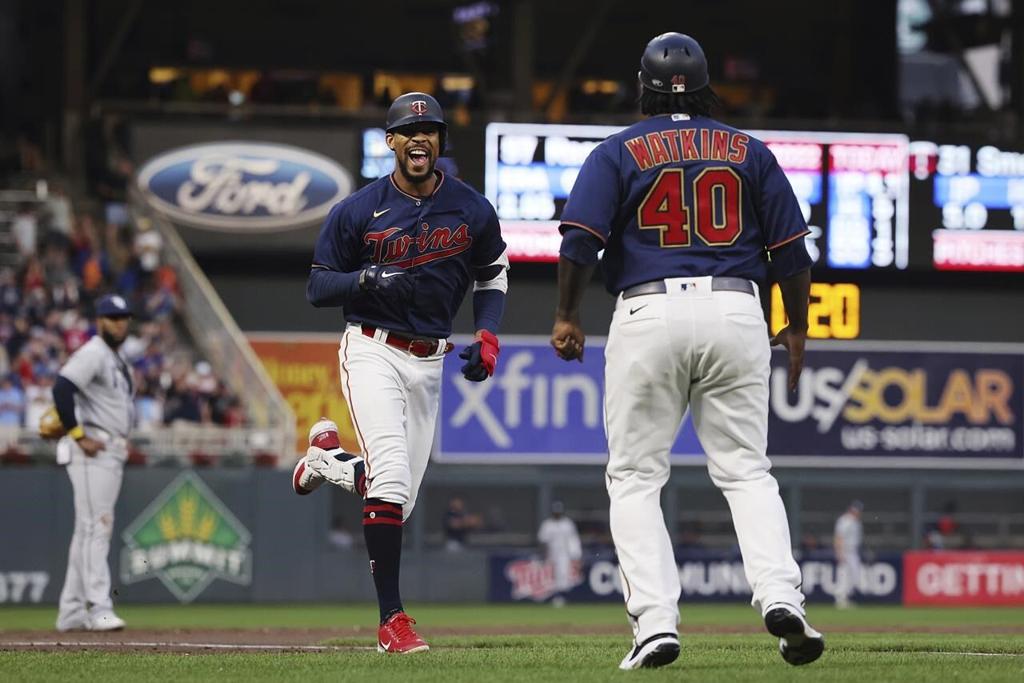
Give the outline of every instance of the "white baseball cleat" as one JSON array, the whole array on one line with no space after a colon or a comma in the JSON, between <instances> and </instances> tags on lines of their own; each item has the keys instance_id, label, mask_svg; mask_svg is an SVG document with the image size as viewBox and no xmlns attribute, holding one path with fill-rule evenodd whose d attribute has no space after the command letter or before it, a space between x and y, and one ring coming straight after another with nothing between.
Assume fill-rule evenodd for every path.
<instances>
[{"instance_id":1,"label":"white baseball cleat","mask_svg":"<svg viewBox=\"0 0 1024 683\"><path fill-rule=\"evenodd\" d=\"M118 631L125 628L126 622L109 609L89 615L87 629L91 631Z\"/></svg>"},{"instance_id":2,"label":"white baseball cleat","mask_svg":"<svg viewBox=\"0 0 1024 683\"><path fill-rule=\"evenodd\" d=\"M673 662L678 658L680 651L678 636L673 633L662 633L649 637L642 643L636 645L625 657L619 665L619 669L628 670L643 668L654 668L664 666Z\"/></svg>"},{"instance_id":3,"label":"white baseball cleat","mask_svg":"<svg viewBox=\"0 0 1024 683\"><path fill-rule=\"evenodd\" d=\"M810 663L818 659L825 649L824 636L810 626L803 615L795 607L782 603L769 606L764 617L765 626L771 634L780 638L779 645L780 654L786 662L796 666Z\"/></svg>"},{"instance_id":4,"label":"white baseball cleat","mask_svg":"<svg viewBox=\"0 0 1024 683\"><path fill-rule=\"evenodd\" d=\"M364 496L366 487L364 459L345 452L340 448L330 451L325 450L316 446L310 446L305 457L306 469L322 480L337 485L350 492Z\"/></svg>"},{"instance_id":5,"label":"white baseball cleat","mask_svg":"<svg viewBox=\"0 0 1024 683\"><path fill-rule=\"evenodd\" d=\"M297 462L293 470L292 481L294 492L299 495L307 495L311 493L324 482L324 478L313 469L308 466L308 456L303 456Z\"/></svg>"},{"instance_id":6,"label":"white baseball cleat","mask_svg":"<svg viewBox=\"0 0 1024 683\"><path fill-rule=\"evenodd\" d=\"M79 609L65 614L59 614L56 623L56 629L61 632L84 630L88 629L88 613L83 609Z\"/></svg>"}]
</instances>

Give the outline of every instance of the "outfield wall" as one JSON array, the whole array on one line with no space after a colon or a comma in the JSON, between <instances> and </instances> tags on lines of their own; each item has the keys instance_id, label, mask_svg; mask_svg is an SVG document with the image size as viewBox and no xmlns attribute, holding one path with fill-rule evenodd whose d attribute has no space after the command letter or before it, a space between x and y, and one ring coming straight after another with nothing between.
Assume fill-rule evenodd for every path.
<instances>
[{"instance_id":1,"label":"outfield wall","mask_svg":"<svg viewBox=\"0 0 1024 683\"><path fill-rule=\"evenodd\" d=\"M362 546L340 550L328 541L332 499L322 491L302 498L292 494L288 472L266 469L185 470L161 468L127 468L116 511L111 557L117 602L198 602L365 601L373 596L373 587ZM0 603L56 603L62 582L73 521L71 487L64 472L59 467L5 468L0 477ZM922 604L1024 604L1024 552L911 552L866 557L857 597L859 601ZM545 601L553 595L553 572L534 552L466 549L456 552L423 547L422 522L414 515L407 529L402 592L410 601ZM684 600L745 602L751 597L736 550L680 549L678 559ZM615 557L608 548L590 549L575 573L569 599L580 602L621 600L622 591ZM837 577L832 559L826 552L801 558L805 589L811 601L831 601Z\"/></svg>"}]
</instances>

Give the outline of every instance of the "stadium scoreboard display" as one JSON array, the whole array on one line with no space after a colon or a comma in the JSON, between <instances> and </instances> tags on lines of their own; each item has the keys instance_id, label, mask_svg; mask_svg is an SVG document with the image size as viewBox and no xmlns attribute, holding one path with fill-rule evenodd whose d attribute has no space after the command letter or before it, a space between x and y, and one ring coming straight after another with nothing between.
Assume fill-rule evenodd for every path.
<instances>
[{"instance_id":1,"label":"stadium scoreboard display","mask_svg":"<svg viewBox=\"0 0 1024 683\"><path fill-rule=\"evenodd\" d=\"M915 141L903 134L751 130L751 134L767 144L790 181L811 231L805 242L818 268L846 272L920 270L991 270L1024 271L1024 154L994 147ZM580 125L491 123L486 130L485 193L496 208L513 261L556 261L560 239L557 230L558 218L586 155L600 142L621 127Z\"/></svg>"}]
</instances>

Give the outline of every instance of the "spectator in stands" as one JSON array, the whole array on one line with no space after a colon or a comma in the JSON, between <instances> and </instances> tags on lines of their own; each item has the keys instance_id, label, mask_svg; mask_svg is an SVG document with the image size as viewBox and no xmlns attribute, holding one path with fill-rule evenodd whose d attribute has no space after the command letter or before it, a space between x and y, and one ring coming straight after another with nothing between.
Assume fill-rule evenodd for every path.
<instances>
[{"instance_id":1,"label":"spectator in stands","mask_svg":"<svg viewBox=\"0 0 1024 683\"><path fill-rule=\"evenodd\" d=\"M24 259L36 253L38 233L38 220L34 204L27 202L23 202L19 206L11 226L11 231L20 255Z\"/></svg>"},{"instance_id":2,"label":"spectator in stands","mask_svg":"<svg viewBox=\"0 0 1024 683\"><path fill-rule=\"evenodd\" d=\"M25 395L15 382L13 377L8 372L0 380L0 426L9 427L16 427L21 426L25 405Z\"/></svg>"},{"instance_id":3,"label":"spectator in stands","mask_svg":"<svg viewBox=\"0 0 1024 683\"><path fill-rule=\"evenodd\" d=\"M37 428L41 417L53 402L52 392L56 377L54 369L48 367L38 373L34 382L27 384L25 388L25 397L26 401L24 425L27 429L33 430Z\"/></svg>"},{"instance_id":4,"label":"spectator in stands","mask_svg":"<svg viewBox=\"0 0 1024 683\"><path fill-rule=\"evenodd\" d=\"M176 422L189 422L198 423L202 421L202 413L198 394L194 382L189 382L189 372L178 370L173 378L171 387L167 393L164 404L164 423L170 425Z\"/></svg>"},{"instance_id":5,"label":"spectator in stands","mask_svg":"<svg viewBox=\"0 0 1024 683\"><path fill-rule=\"evenodd\" d=\"M957 507L955 501L948 501L944 504L942 514L938 519L936 523L936 529L944 538L948 539L957 533L959 529L959 525L955 518Z\"/></svg>"},{"instance_id":6,"label":"spectator in stands","mask_svg":"<svg viewBox=\"0 0 1024 683\"><path fill-rule=\"evenodd\" d=\"M152 383L141 377L136 373L136 385L135 406L136 428L141 432L149 431L161 427L164 423L164 408L163 403Z\"/></svg>"},{"instance_id":7,"label":"spectator in stands","mask_svg":"<svg viewBox=\"0 0 1024 683\"><path fill-rule=\"evenodd\" d=\"M8 267L0 268L0 311L9 314L14 314L18 311L21 301L21 292L16 280L16 275L14 270Z\"/></svg>"},{"instance_id":8,"label":"spectator in stands","mask_svg":"<svg viewBox=\"0 0 1024 683\"><path fill-rule=\"evenodd\" d=\"M468 534L471 530L479 529L482 521L478 515L470 514L465 511L464 501L459 497L453 497L449 501L444 518L445 548L449 551L459 551L463 549L466 543Z\"/></svg>"}]
</instances>

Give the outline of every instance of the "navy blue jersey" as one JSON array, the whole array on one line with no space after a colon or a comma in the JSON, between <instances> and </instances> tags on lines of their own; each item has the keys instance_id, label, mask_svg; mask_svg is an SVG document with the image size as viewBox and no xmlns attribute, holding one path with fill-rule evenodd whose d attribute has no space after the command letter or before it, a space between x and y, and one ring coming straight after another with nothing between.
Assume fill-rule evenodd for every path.
<instances>
[{"instance_id":1,"label":"navy blue jersey","mask_svg":"<svg viewBox=\"0 0 1024 683\"><path fill-rule=\"evenodd\" d=\"M766 146L749 135L709 118L675 114L650 117L606 139L592 151L583 165L561 216L562 230L573 227L589 231L604 242L603 267L607 289L614 294L634 285L661 278L716 275L743 277L763 282L767 273L766 251L790 243L809 232L791 185Z\"/></svg>"},{"instance_id":2,"label":"navy blue jersey","mask_svg":"<svg viewBox=\"0 0 1024 683\"><path fill-rule=\"evenodd\" d=\"M321 230L315 249L313 263L338 272L355 272L375 263L407 268L415 279L415 292L412 302L397 304L374 292L361 293L344 306L344 319L428 337L445 338L451 333L452 321L474 277L475 270L492 264L505 249L495 210L485 198L460 180L439 173L440 180L432 195L425 198L414 197L399 190L389 174L346 198L333 207Z\"/></svg>"}]
</instances>

